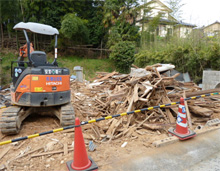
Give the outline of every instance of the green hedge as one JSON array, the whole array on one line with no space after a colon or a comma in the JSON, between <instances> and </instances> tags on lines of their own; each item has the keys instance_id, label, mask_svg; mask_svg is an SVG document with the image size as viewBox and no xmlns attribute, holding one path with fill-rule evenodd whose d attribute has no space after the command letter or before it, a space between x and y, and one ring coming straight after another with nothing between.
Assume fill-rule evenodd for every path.
<instances>
[{"instance_id":1,"label":"green hedge","mask_svg":"<svg viewBox=\"0 0 220 171\"><path fill-rule=\"evenodd\" d=\"M196 40L189 39L183 40L173 40L170 42L159 43L157 47L154 44L154 48L147 48L146 50L142 50L137 54L135 56L135 64L141 67L145 67L147 65L151 65L157 63L171 63L175 65L177 70L181 72L188 72L195 82L198 82L202 77L202 73L204 69L209 68L216 70L220 69L220 39L208 39L202 38L204 39Z\"/></svg>"}]
</instances>

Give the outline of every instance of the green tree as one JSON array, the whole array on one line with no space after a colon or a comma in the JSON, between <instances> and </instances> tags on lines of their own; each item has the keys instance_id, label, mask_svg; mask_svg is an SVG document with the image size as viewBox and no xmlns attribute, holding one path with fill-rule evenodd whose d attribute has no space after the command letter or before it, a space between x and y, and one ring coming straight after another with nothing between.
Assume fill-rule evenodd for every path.
<instances>
[{"instance_id":1,"label":"green tree","mask_svg":"<svg viewBox=\"0 0 220 171\"><path fill-rule=\"evenodd\" d=\"M110 47L116 43L120 40L125 41L137 41L139 37L138 31L138 27L136 25L136 19L139 11L138 8L139 5L138 0L120 0L122 1L114 0L106 0L104 4L104 16L103 21L105 28L109 29L108 41L107 46Z\"/></svg>"},{"instance_id":2,"label":"green tree","mask_svg":"<svg viewBox=\"0 0 220 171\"><path fill-rule=\"evenodd\" d=\"M76 16L76 14L72 13L74 14L67 14L65 15L63 20L61 24L61 32L64 36L65 37L70 39L77 43L81 43L79 44L86 43L88 41L89 33L89 31L86 25L87 21L88 20L84 20Z\"/></svg>"},{"instance_id":3,"label":"green tree","mask_svg":"<svg viewBox=\"0 0 220 171\"><path fill-rule=\"evenodd\" d=\"M131 65L134 61L135 46L134 42L128 41L120 41L111 47L112 53L110 54L110 58L114 63L118 71L122 73L128 73L130 70Z\"/></svg>"},{"instance_id":4,"label":"green tree","mask_svg":"<svg viewBox=\"0 0 220 171\"><path fill-rule=\"evenodd\" d=\"M16 21L20 20L20 15L21 17L19 6L19 1L17 0L4 1L0 0L0 20L1 30L1 34L2 48L4 45L4 30L7 30L8 32L8 36L10 39L11 35L12 29Z\"/></svg>"},{"instance_id":5,"label":"green tree","mask_svg":"<svg viewBox=\"0 0 220 171\"><path fill-rule=\"evenodd\" d=\"M94 2L91 9L90 8L90 12L86 18L88 21L87 26L89 30L89 44L93 44L96 47L100 46L101 43L102 45L104 35L106 34L106 30L102 22L104 15L103 10L103 6L104 2L102 1L94 1Z\"/></svg>"},{"instance_id":6,"label":"green tree","mask_svg":"<svg viewBox=\"0 0 220 171\"><path fill-rule=\"evenodd\" d=\"M185 4L182 3L182 0L166 0L166 2L168 5L173 11L171 14L178 20L179 20L183 17L181 15L183 14L181 9Z\"/></svg>"}]
</instances>

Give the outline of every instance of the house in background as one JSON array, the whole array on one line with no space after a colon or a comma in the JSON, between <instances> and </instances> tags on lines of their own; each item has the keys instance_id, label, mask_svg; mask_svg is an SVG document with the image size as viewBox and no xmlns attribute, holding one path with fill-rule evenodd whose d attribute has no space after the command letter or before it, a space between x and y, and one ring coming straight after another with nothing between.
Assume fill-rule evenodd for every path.
<instances>
[{"instance_id":1,"label":"house in background","mask_svg":"<svg viewBox=\"0 0 220 171\"><path fill-rule=\"evenodd\" d=\"M187 23L186 23L179 21L176 19L171 15L172 11L171 9L159 0L154 0L150 1L152 2L149 6L151 9L152 7L151 11L145 14L144 13L144 9L141 9L140 14L137 18L137 24L141 29L147 30L148 26L148 23L154 18L158 16L159 15L161 16L159 22L159 24L156 30L155 31L156 35L162 37L166 37L167 35L172 36L175 34L176 35L181 38L184 38L191 33L194 27L196 27L197 26ZM147 18L144 20L143 22L143 18Z\"/></svg>"},{"instance_id":2,"label":"house in background","mask_svg":"<svg viewBox=\"0 0 220 171\"><path fill-rule=\"evenodd\" d=\"M208 36L212 36L219 35L220 33L220 22L217 21L209 25L202 28L204 33L204 35Z\"/></svg>"},{"instance_id":3,"label":"house in background","mask_svg":"<svg viewBox=\"0 0 220 171\"><path fill-rule=\"evenodd\" d=\"M194 30L192 29L196 27L196 25L191 24L180 21L181 22L176 23L174 27L174 31L177 36L181 38L186 38L187 36L188 35Z\"/></svg>"}]
</instances>

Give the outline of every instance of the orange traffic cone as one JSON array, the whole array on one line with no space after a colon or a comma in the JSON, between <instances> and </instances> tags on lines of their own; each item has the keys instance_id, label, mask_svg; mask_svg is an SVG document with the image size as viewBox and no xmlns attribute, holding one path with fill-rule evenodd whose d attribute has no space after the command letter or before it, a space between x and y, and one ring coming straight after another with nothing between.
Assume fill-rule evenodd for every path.
<instances>
[{"instance_id":1,"label":"orange traffic cone","mask_svg":"<svg viewBox=\"0 0 220 171\"><path fill-rule=\"evenodd\" d=\"M84 141L82 131L80 124L79 118L76 118L75 121L75 125L80 125L77 127L75 127L74 147L74 159L70 161L67 162L67 167L69 171L73 171L80 170L80 171L84 170L88 171L87 170L93 171L98 170L98 166L96 164L91 158L91 157L88 158Z\"/></svg>"},{"instance_id":2,"label":"orange traffic cone","mask_svg":"<svg viewBox=\"0 0 220 171\"><path fill-rule=\"evenodd\" d=\"M188 129L187 125L186 112L184 103L184 99L182 96L180 99L180 104L179 106L177 120L176 125L176 129L172 128L169 129L168 132L173 135L177 137L181 140L183 140L191 138L197 135L196 134L193 130Z\"/></svg>"}]
</instances>

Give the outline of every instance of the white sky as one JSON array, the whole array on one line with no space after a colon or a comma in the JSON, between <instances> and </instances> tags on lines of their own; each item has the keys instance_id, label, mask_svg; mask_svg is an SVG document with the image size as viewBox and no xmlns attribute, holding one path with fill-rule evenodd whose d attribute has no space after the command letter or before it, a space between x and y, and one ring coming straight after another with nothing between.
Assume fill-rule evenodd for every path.
<instances>
[{"instance_id":1,"label":"white sky","mask_svg":"<svg viewBox=\"0 0 220 171\"><path fill-rule=\"evenodd\" d=\"M181 16L182 16L182 21L185 22L197 25L199 27L208 25L214 23L215 21L219 21L220 23L220 0L182 0L182 3L185 4L181 9L183 13ZM164 2L164 0L161 1Z\"/></svg>"}]
</instances>

